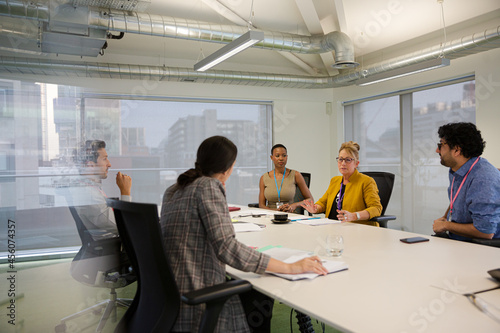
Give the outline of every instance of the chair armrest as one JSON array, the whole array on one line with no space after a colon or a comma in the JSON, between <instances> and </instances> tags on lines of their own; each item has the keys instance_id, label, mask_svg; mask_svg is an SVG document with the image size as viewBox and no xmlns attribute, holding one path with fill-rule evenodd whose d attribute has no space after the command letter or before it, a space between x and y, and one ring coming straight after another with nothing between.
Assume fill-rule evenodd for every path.
<instances>
[{"instance_id":1,"label":"chair armrest","mask_svg":"<svg viewBox=\"0 0 500 333\"><path fill-rule=\"evenodd\" d=\"M387 222L396 219L396 216L390 215L380 215L382 216L375 217L369 220L372 221L378 222L381 227L386 228L387 228Z\"/></svg>"},{"instance_id":2,"label":"chair armrest","mask_svg":"<svg viewBox=\"0 0 500 333\"><path fill-rule=\"evenodd\" d=\"M376 217L375 217L369 220L379 222L385 222L393 220L397 219L396 218L396 216L390 215L384 215Z\"/></svg>"},{"instance_id":3,"label":"chair armrest","mask_svg":"<svg viewBox=\"0 0 500 333\"><path fill-rule=\"evenodd\" d=\"M255 208L259 208L259 204L257 203L250 203L249 202L248 207Z\"/></svg>"},{"instance_id":4,"label":"chair armrest","mask_svg":"<svg viewBox=\"0 0 500 333\"><path fill-rule=\"evenodd\" d=\"M252 285L248 281L244 280L231 280L231 281L208 287L189 292L181 296L181 300L185 303L191 305L196 305L206 303L215 300L219 299L226 298L245 292L252 290Z\"/></svg>"},{"instance_id":5,"label":"chair armrest","mask_svg":"<svg viewBox=\"0 0 500 333\"><path fill-rule=\"evenodd\" d=\"M498 247L500 248L500 239L483 239L476 238L472 239L472 242L478 244L485 245L489 246Z\"/></svg>"}]
</instances>

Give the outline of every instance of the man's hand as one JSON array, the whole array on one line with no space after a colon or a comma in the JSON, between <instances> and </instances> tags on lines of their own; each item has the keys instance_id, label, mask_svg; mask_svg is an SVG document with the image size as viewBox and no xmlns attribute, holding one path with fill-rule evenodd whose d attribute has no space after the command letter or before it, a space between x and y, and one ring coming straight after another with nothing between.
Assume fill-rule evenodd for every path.
<instances>
[{"instance_id":1,"label":"man's hand","mask_svg":"<svg viewBox=\"0 0 500 333\"><path fill-rule=\"evenodd\" d=\"M441 218L434 220L433 227L433 231L436 233L443 233L447 231L448 231L446 227L446 226L448 222L445 217L441 217Z\"/></svg>"},{"instance_id":2,"label":"man's hand","mask_svg":"<svg viewBox=\"0 0 500 333\"><path fill-rule=\"evenodd\" d=\"M121 195L129 195L130 197L132 182L131 177L127 175L120 172L118 172L116 176L116 181L117 185L120 189Z\"/></svg>"},{"instance_id":3,"label":"man's hand","mask_svg":"<svg viewBox=\"0 0 500 333\"><path fill-rule=\"evenodd\" d=\"M445 217L442 217L434 221L433 228L434 232L438 233L449 232L458 235L471 238L477 238L492 239L495 233L484 233L480 231L475 227L473 223L458 223L451 221L447 221Z\"/></svg>"}]
</instances>

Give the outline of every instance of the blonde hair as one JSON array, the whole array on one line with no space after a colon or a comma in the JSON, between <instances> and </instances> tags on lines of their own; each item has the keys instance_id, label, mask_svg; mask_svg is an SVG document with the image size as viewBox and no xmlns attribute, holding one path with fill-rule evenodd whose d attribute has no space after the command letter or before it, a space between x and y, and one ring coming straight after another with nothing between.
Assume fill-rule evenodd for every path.
<instances>
[{"instance_id":1,"label":"blonde hair","mask_svg":"<svg viewBox=\"0 0 500 333\"><path fill-rule=\"evenodd\" d=\"M347 141L349 142L344 142L341 146L339 150L339 154L342 150L345 150L352 156L357 160L359 160L359 153L360 147L358 143L353 141Z\"/></svg>"}]
</instances>

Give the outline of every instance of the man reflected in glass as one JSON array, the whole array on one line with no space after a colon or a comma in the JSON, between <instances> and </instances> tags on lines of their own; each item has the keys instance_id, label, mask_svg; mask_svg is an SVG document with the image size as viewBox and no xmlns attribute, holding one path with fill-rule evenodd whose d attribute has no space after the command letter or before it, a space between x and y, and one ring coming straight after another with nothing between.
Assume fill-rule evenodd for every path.
<instances>
[{"instance_id":1,"label":"man reflected in glass","mask_svg":"<svg viewBox=\"0 0 500 333\"><path fill-rule=\"evenodd\" d=\"M130 280L134 281L134 275L130 274L130 263L118 237L118 231L113 210L107 206L106 201L107 196L102 188L102 181L108 178L108 170L111 166L106 149L106 143L101 140L88 140L75 150L74 159L79 175L71 179L67 187L62 188L61 190L66 199L82 242L82 247L74 259L71 266L71 273L74 278L84 283L92 285L98 284L99 271L106 275L116 272L130 276ZM120 200L131 201L131 190L132 182L131 177L118 171L116 178L116 182L121 194Z\"/></svg>"},{"instance_id":2,"label":"man reflected in glass","mask_svg":"<svg viewBox=\"0 0 500 333\"><path fill-rule=\"evenodd\" d=\"M108 178L108 171L111 166L106 149L106 142L99 140L87 140L80 148L76 155L76 162L80 175L76 181L70 188L70 193L67 197L69 205L75 207L83 223L89 230L94 229L108 230L110 232L117 234L115 218L112 210L106 204L106 195L102 188L102 181ZM131 190L132 182L131 177L118 171L116 178L116 183L120 191L121 196L120 199L126 201L131 201Z\"/></svg>"}]
</instances>

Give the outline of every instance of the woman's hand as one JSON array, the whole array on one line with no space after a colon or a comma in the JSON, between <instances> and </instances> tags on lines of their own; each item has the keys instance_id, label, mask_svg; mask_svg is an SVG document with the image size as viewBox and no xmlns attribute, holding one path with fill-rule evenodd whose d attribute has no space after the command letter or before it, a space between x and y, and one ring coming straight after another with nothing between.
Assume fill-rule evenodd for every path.
<instances>
[{"instance_id":1,"label":"woman's hand","mask_svg":"<svg viewBox=\"0 0 500 333\"><path fill-rule=\"evenodd\" d=\"M337 210L338 216L337 214L337 218L339 221L348 222L354 221L358 220L357 215L346 210Z\"/></svg>"},{"instance_id":2,"label":"woman's hand","mask_svg":"<svg viewBox=\"0 0 500 333\"><path fill-rule=\"evenodd\" d=\"M301 204L301 206L309 212L309 213L314 214L318 213L318 205L314 204L314 202L310 200L304 200Z\"/></svg>"},{"instance_id":3,"label":"woman's hand","mask_svg":"<svg viewBox=\"0 0 500 333\"><path fill-rule=\"evenodd\" d=\"M281 211L288 212L289 210L290 205L288 204L283 204L277 208L279 209L277 210Z\"/></svg>"},{"instance_id":4,"label":"woman's hand","mask_svg":"<svg viewBox=\"0 0 500 333\"><path fill-rule=\"evenodd\" d=\"M286 212L294 212L297 206L297 203L293 203L295 204L284 204L281 206L280 206L278 210Z\"/></svg>"},{"instance_id":5,"label":"woman's hand","mask_svg":"<svg viewBox=\"0 0 500 333\"><path fill-rule=\"evenodd\" d=\"M322 275L328 274L327 269L323 266L320 258L316 256L305 258L296 262L289 264L290 268L289 274L297 274L309 272L313 272Z\"/></svg>"},{"instance_id":6,"label":"woman's hand","mask_svg":"<svg viewBox=\"0 0 500 333\"><path fill-rule=\"evenodd\" d=\"M266 269L267 271L271 272L289 274L297 274L309 272L313 272L321 275L325 275L328 273L326 269L322 264L321 259L317 256L312 256L298 261L293 263L285 263L279 260L272 258L270 258L268 265Z\"/></svg>"}]
</instances>

